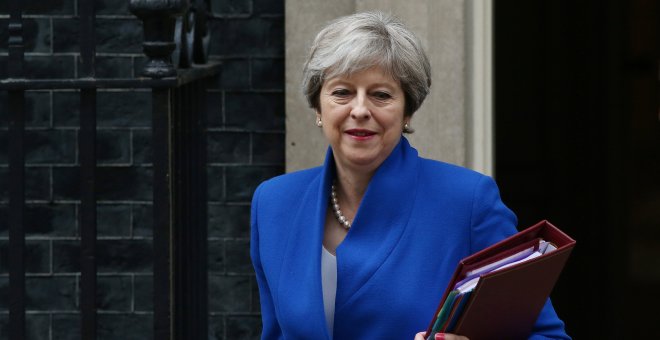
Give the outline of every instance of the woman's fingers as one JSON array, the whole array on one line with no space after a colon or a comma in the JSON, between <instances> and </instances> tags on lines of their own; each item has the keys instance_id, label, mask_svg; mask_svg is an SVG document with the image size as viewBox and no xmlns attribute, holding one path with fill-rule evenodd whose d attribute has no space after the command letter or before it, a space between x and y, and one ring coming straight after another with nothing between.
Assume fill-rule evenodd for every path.
<instances>
[{"instance_id":1,"label":"woman's fingers","mask_svg":"<svg viewBox=\"0 0 660 340\"><path fill-rule=\"evenodd\" d=\"M415 340L425 340L424 336L426 332L420 332L418 333L417 333L414 339Z\"/></svg>"},{"instance_id":2,"label":"woman's fingers","mask_svg":"<svg viewBox=\"0 0 660 340\"><path fill-rule=\"evenodd\" d=\"M453 334L445 333L437 333L434 340L470 340L466 337ZM425 340L424 336L426 332L420 332L418 333L417 333L414 339L415 340Z\"/></svg>"},{"instance_id":3,"label":"woman's fingers","mask_svg":"<svg viewBox=\"0 0 660 340\"><path fill-rule=\"evenodd\" d=\"M435 340L469 340L467 337L453 334L447 333L437 333L435 336Z\"/></svg>"}]
</instances>

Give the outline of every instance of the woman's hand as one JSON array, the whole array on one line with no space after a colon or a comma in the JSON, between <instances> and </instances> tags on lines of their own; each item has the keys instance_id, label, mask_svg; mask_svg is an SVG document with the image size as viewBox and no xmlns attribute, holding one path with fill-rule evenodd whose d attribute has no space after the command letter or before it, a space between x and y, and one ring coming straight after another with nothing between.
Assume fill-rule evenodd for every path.
<instances>
[{"instance_id":1,"label":"woman's hand","mask_svg":"<svg viewBox=\"0 0 660 340\"><path fill-rule=\"evenodd\" d=\"M447 333L437 333L434 340L470 340L466 337ZM425 340L424 336L426 332L421 332L417 333L414 340Z\"/></svg>"}]
</instances>

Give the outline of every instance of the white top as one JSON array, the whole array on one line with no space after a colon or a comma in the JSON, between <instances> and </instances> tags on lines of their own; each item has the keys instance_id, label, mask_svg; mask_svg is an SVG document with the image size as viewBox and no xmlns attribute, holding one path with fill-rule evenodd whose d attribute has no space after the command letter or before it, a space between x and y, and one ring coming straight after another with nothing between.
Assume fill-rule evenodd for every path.
<instances>
[{"instance_id":1,"label":"white top","mask_svg":"<svg viewBox=\"0 0 660 340\"><path fill-rule=\"evenodd\" d=\"M333 331L336 293L337 283L337 267L336 256L327 251L324 246L322 249L322 255L321 268L322 280L323 300L327 326L331 340L333 337Z\"/></svg>"}]
</instances>

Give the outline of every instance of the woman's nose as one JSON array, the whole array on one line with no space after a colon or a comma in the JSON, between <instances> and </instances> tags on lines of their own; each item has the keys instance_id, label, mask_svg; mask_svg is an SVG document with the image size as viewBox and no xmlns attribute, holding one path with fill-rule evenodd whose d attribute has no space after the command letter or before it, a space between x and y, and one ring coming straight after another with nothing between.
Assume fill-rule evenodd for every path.
<instances>
[{"instance_id":1,"label":"woman's nose","mask_svg":"<svg viewBox=\"0 0 660 340\"><path fill-rule=\"evenodd\" d=\"M354 104L350 114L353 119L370 119L371 113L367 105L366 96L361 94L356 96L354 100Z\"/></svg>"}]
</instances>

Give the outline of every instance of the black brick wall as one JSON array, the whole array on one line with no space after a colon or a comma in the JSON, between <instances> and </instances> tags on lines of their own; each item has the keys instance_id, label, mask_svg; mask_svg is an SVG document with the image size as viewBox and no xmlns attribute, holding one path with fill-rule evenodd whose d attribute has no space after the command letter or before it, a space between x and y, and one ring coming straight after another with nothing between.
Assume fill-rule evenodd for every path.
<instances>
[{"instance_id":1,"label":"black brick wall","mask_svg":"<svg viewBox=\"0 0 660 340\"><path fill-rule=\"evenodd\" d=\"M249 207L251 195L258 183L283 171L284 153L284 0L212 0L213 18L210 23L212 33L211 57L223 61L222 74L209 91L208 141L209 333L209 339L256 338L260 331L258 292L249 257ZM152 339L151 142L150 120L151 98L149 91L102 90L98 95L98 264L99 334L102 339ZM29 339L79 339L79 234L77 221L79 212L78 93L70 90L27 91L26 173L27 217L27 318ZM25 1L26 72L29 78L65 78L78 76L78 23L75 0ZM97 77L133 77L143 65L141 24L128 10L128 0L97 0ZM7 123L8 109L6 92L0 90L0 339L6 339L8 286L7 261L7 186L9 182L7 164ZM7 76L7 1L0 1L0 79Z\"/></svg>"}]
</instances>

